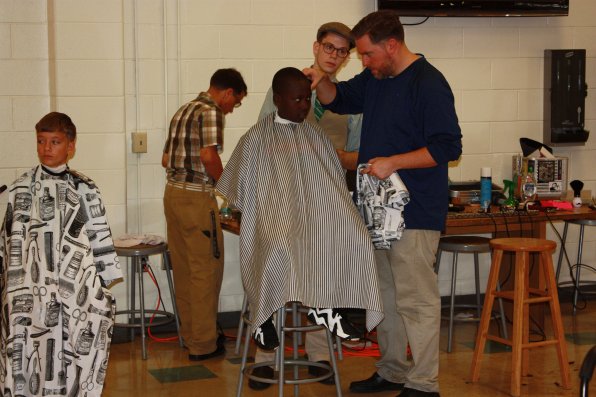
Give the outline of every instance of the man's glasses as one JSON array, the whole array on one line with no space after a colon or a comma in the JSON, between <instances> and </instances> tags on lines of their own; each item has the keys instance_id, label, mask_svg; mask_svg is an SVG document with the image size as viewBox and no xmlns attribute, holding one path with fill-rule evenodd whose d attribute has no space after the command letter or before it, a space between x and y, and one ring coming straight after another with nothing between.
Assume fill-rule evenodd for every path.
<instances>
[{"instance_id":1,"label":"man's glasses","mask_svg":"<svg viewBox=\"0 0 596 397\"><path fill-rule=\"evenodd\" d=\"M241 107L242 103L241 102L243 98L241 95L238 95L234 94L234 98L236 102L234 105L234 108L238 108Z\"/></svg>"},{"instance_id":2,"label":"man's glasses","mask_svg":"<svg viewBox=\"0 0 596 397\"><path fill-rule=\"evenodd\" d=\"M337 56L341 58L346 58L349 53L349 49L345 48L346 47L336 48L333 44L329 43L324 43L326 42L322 43L321 44L325 53L330 54L331 54L336 51Z\"/></svg>"}]
</instances>

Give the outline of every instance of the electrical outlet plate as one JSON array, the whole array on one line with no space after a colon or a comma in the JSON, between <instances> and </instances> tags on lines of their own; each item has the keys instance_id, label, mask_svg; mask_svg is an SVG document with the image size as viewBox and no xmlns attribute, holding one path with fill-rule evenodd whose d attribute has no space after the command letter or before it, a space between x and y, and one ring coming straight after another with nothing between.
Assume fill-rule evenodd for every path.
<instances>
[{"instance_id":1,"label":"electrical outlet plate","mask_svg":"<svg viewBox=\"0 0 596 397\"><path fill-rule=\"evenodd\" d=\"M147 133L145 132L133 132L132 135L132 152L135 153L147 153Z\"/></svg>"}]
</instances>

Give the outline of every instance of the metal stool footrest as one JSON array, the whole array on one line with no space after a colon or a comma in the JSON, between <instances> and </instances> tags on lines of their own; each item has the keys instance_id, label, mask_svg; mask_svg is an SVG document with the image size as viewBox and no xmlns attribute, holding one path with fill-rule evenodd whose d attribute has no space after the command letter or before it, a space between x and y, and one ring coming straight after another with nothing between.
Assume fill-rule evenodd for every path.
<instances>
[{"instance_id":1,"label":"metal stool footrest","mask_svg":"<svg viewBox=\"0 0 596 397\"><path fill-rule=\"evenodd\" d=\"M476 316L475 314L468 318L458 317L457 314L453 318L453 322L476 322L480 321L480 317ZM463 304L456 304L453 309L476 309L477 306L474 304L467 304L461 303ZM490 319L500 319L502 314L494 311L493 311ZM441 311L450 309L450 305L441 305ZM441 320L449 320L451 316L447 315L441 315Z\"/></svg>"},{"instance_id":2,"label":"metal stool footrest","mask_svg":"<svg viewBox=\"0 0 596 397\"><path fill-rule=\"evenodd\" d=\"M151 323L148 321L145 322L145 328L160 326L165 325L171 323L175 321L175 317L174 313L169 312L161 310L144 309L145 314L154 314L160 317L155 317ZM142 323L128 323L116 323L113 325L117 327L130 328L140 328ZM115 313L116 316L120 315L141 314L141 311L137 309L133 310L131 309L129 310L120 310Z\"/></svg>"},{"instance_id":3,"label":"metal stool footrest","mask_svg":"<svg viewBox=\"0 0 596 397\"><path fill-rule=\"evenodd\" d=\"M277 311L276 327L280 344L276 351L275 360L247 365L248 352L254 324L249 320L248 312L242 313L242 318L246 322L245 339L236 396L241 397L245 376L255 381L278 385L278 396L282 397L284 393L284 384L293 385L294 397L298 396L298 385L318 382L334 376L336 396L342 397L341 386L336 360L332 335L327 329L320 325L300 325L299 314L307 311L296 302L291 302ZM303 332L311 331L325 328L330 359L330 365L323 363L298 358L298 335ZM298 369L302 367L317 367L325 369L329 372L319 376L300 377ZM272 379L259 377L252 374L254 369L268 366L273 367L278 375ZM285 357L285 332L293 332L292 347L292 357ZM287 312L290 313L293 320L293 326L285 326Z\"/></svg>"},{"instance_id":4,"label":"metal stool footrest","mask_svg":"<svg viewBox=\"0 0 596 397\"><path fill-rule=\"evenodd\" d=\"M325 374L317 377L293 378L284 377L284 384L296 385L320 382L334 375L334 372L331 366L323 363L302 359L284 359L284 371L293 371L295 366L307 368L311 366L316 367L323 368L328 372ZM256 376L252 374L253 370L257 368L269 366L274 367L276 363L273 361L267 361L246 366L243 372L245 377L260 382L272 384L278 384L278 378L269 379Z\"/></svg>"}]
</instances>

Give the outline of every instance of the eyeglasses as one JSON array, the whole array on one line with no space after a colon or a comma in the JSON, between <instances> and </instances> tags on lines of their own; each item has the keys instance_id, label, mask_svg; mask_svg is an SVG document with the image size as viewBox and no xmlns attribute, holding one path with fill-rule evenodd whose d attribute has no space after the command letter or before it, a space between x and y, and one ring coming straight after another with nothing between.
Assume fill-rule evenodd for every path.
<instances>
[{"instance_id":1,"label":"eyeglasses","mask_svg":"<svg viewBox=\"0 0 596 397\"><path fill-rule=\"evenodd\" d=\"M242 95L238 95L234 94L234 98L236 103L234 104L234 108L238 108L242 105L241 100L242 102L243 97Z\"/></svg>"},{"instance_id":2,"label":"eyeglasses","mask_svg":"<svg viewBox=\"0 0 596 397\"><path fill-rule=\"evenodd\" d=\"M325 42L321 44L325 53L330 54L331 54L336 51L337 56L341 58L346 58L349 53L349 49L345 48L346 47L336 48L333 44Z\"/></svg>"}]
</instances>

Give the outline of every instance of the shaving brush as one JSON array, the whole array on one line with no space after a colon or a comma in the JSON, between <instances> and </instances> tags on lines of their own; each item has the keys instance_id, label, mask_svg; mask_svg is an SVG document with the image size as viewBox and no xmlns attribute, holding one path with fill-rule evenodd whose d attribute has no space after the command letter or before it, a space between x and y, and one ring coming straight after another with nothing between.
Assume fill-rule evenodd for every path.
<instances>
[{"instance_id":1,"label":"shaving brush","mask_svg":"<svg viewBox=\"0 0 596 397\"><path fill-rule=\"evenodd\" d=\"M573 207L578 208L582 206L581 191L584 186L583 182L579 180L574 180L570 182L571 189L572 188L574 193L574 197L572 201Z\"/></svg>"}]
</instances>

